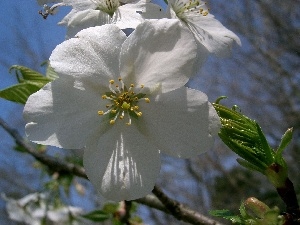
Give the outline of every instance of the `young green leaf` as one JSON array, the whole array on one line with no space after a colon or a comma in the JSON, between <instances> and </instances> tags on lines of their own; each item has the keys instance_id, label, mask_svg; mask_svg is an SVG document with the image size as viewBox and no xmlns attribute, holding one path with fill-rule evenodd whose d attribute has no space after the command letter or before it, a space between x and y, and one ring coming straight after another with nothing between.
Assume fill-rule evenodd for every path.
<instances>
[{"instance_id":1,"label":"young green leaf","mask_svg":"<svg viewBox=\"0 0 300 225\"><path fill-rule=\"evenodd\" d=\"M53 80L57 77L54 71L48 65L47 72L47 76L43 76L42 74L38 72L23 66L15 65L14 65L10 68L9 72L15 71L15 74L18 80L19 84L17 84L2 90L0 90L0 97L5 99L11 101L18 103L25 104L29 96L42 88L44 85Z\"/></svg>"},{"instance_id":2,"label":"young green leaf","mask_svg":"<svg viewBox=\"0 0 300 225\"><path fill-rule=\"evenodd\" d=\"M101 222L106 220L110 218L111 218L110 214L108 214L108 213L101 210L97 210L93 211L87 214L81 216L84 218L95 222Z\"/></svg>"},{"instance_id":3,"label":"young green leaf","mask_svg":"<svg viewBox=\"0 0 300 225\"><path fill-rule=\"evenodd\" d=\"M5 99L11 101L18 103L25 104L29 96L39 90L41 87L35 84L31 83L20 83L2 90L0 90L0 97Z\"/></svg>"}]
</instances>

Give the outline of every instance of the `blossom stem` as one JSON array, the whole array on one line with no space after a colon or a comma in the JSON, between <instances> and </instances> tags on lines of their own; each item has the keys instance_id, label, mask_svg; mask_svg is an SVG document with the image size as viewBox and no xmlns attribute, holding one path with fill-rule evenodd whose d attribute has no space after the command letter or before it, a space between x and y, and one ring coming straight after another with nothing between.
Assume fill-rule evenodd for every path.
<instances>
[{"instance_id":1,"label":"blossom stem","mask_svg":"<svg viewBox=\"0 0 300 225\"><path fill-rule=\"evenodd\" d=\"M290 218L291 217L293 221L299 221L300 217L300 211L298 202L293 183L291 181L289 178L286 178L284 185L284 186L276 188L277 191L281 198L284 202L286 205L286 213L289 215L286 215Z\"/></svg>"}]
</instances>

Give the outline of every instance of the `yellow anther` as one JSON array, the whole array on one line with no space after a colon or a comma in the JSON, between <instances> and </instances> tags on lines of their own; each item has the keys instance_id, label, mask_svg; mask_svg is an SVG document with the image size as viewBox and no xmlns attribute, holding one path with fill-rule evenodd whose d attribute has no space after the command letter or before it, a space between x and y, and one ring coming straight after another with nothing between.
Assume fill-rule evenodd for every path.
<instances>
[{"instance_id":1,"label":"yellow anther","mask_svg":"<svg viewBox=\"0 0 300 225\"><path fill-rule=\"evenodd\" d=\"M132 124L128 122L128 123L125 124L129 126Z\"/></svg>"},{"instance_id":2,"label":"yellow anther","mask_svg":"<svg viewBox=\"0 0 300 225\"><path fill-rule=\"evenodd\" d=\"M121 79L123 78L118 78L119 81L123 80Z\"/></svg>"},{"instance_id":3,"label":"yellow anther","mask_svg":"<svg viewBox=\"0 0 300 225\"><path fill-rule=\"evenodd\" d=\"M206 11L202 13L203 16L207 16L208 15L208 11Z\"/></svg>"},{"instance_id":4,"label":"yellow anther","mask_svg":"<svg viewBox=\"0 0 300 225\"><path fill-rule=\"evenodd\" d=\"M110 94L103 94L102 99L109 100L110 103L106 105L107 110L105 111L100 110L98 113L100 115L104 115L109 114L114 117L108 120L111 125L115 124L117 119L121 119L122 120L126 118L125 112L129 118L128 123L126 120L124 124L131 125L131 115L135 114L134 115L135 119L142 116L142 112L139 109L138 102L143 99L145 102L149 103L151 99L140 97L146 94L138 92L137 95L134 90L135 85L131 83L128 89L120 78L119 77L116 84L114 80L109 80L109 89L111 90ZM140 84L140 88L144 88L144 84Z\"/></svg>"},{"instance_id":5,"label":"yellow anther","mask_svg":"<svg viewBox=\"0 0 300 225\"><path fill-rule=\"evenodd\" d=\"M200 13L202 13L204 9L202 8L199 9Z\"/></svg>"}]
</instances>

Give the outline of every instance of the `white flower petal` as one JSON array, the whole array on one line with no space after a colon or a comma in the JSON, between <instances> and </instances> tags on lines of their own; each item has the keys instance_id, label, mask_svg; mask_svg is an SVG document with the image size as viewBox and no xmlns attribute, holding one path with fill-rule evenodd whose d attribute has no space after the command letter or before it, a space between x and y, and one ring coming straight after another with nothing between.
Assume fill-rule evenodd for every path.
<instances>
[{"instance_id":1,"label":"white flower petal","mask_svg":"<svg viewBox=\"0 0 300 225\"><path fill-rule=\"evenodd\" d=\"M233 43L235 42L241 46L240 40L237 35L225 27L216 19L215 19L213 15L209 14L206 16L192 16L188 17L188 21L187 24L188 26L194 34L197 40L205 46L210 52L214 53L219 56L226 56L230 54Z\"/></svg>"},{"instance_id":2,"label":"white flower petal","mask_svg":"<svg viewBox=\"0 0 300 225\"><path fill-rule=\"evenodd\" d=\"M183 22L191 31L194 35L197 41L208 49L209 52L214 53L219 56L227 56L230 52L233 43L235 42L240 45L241 45L240 39L233 32L229 30L225 27L211 14L210 14L205 2L201 0L169 0L168 3L167 14L169 18L177 18Z\"/></svg>"},{"instance_id":3,"label":"white flower petal","mask_svg":"<svg viewBox=\"0 0 300 225\"><path fill-rule=\"evenodd\" d=\"M91 138L91 141L88 143L84 152L84 166L89 179L100 193L106 198L113 201L130 200L136 199L147 195L153 188L160 169L160 156L157 148L149 143L136 129L134 126L128 126L120 121L113 126L113 128L101 136L97 135Z\"/></svg>"},{"instance_id":4,"label":"white flower petal","mask_svg":"<svg viewBox=\"0 0 300 225\"><path fill-rule=\"evenodd\" d=\"M155 4L143 2L144 1L140 1L140 2L133 4L126 4L119 7L117 11L114 15L112 20L118 27L122 29L131 28L135 28L146 19L160 19L165 17L165 14L161 7Z\"/></svg>"},{"instance_id":5,"label":"white flower petal","mask_svg":"<svg viewBox=\"0 0 300 225\"><path fill-rule=\"evenodd\" d=\"M78 11L73 10L69 13L69 17L68 14L59 24L63 25L66 24L67 26L67 32L66 39L68 39L73 37L80 31L87 28L106 24L110 24L111 19L109 15L99 10L87 9L88 10Z\"/></svg>"},{"instance_id":6,"label":"white flower petal","mask_svg":"<svg viewBox=\"0 0 300 225\"><path fill-rule=\"evenodd\" d=\"M83 30L77 34L76 38L69 39L56 47L50 57L50 63L59 76L70 75L75 77L78 79L88 78L92 82L101 84L115 77L119 76L118 60L122 43L126 39L126 35L115 25L102 25L104 26L94 27Z\"/></svg>"},{"instance_id":7,"label":"white flower petal","mask_svg":"<svg viewBox=\"0 0 300 225\"><path fill-rule=\"evenodd\" d=\"M165 92L173 90L186 84L189 78L195 74L194 67L197 51L197 46L191 33L185 28L180 27L180 23L178 20L168 19L163 19L159 20L150 20L140 24L132 34L127 38L122 47L120 58L120 67L121 77L125 80L129 80L137 84L143 84L147 87L154 87L158 85L162 85L162 91Z\"/></svg>"},{"instance_id":8,"label":"white flower petal","mask_svg":"<svg viewBox=\"0 0 300 225\"><path fill-rule=\"evenodd\" d=\"M51 83L47 84L44 88L30 96L24 108L24 118L27 122L26 127L26 133L31 141L41 144L49 145L71 149L78 149L84 147L89 134L99 127L103 128L102 119L97 113L99 109L105 108L105 102L101 101L101 96L103 92L107 90L88 82L79 83L71 76L65 76L67 77L57 79Z\"/></svg>"},{"instance_id":9,"label":"white flower petal","mask_svg":"<svg viewBox=\"0 0 300 225\"><path fill-rule=\"evenodd\" d=\"M173 156L186 158L193 157L206 151L213 145L213 136L216 135L220 127L220 122L216 112L208 101L206 95L202 92L184 87L171 92L157 95L156 99L151 99L151 103L140 104L140 109L143 113L143 116L139 120L140 129L143 134L151 139L153 143L157 144L158 148L163 152Z\"/></svg>"},{"instance_id":10,"label":"white flower petal","mask_svg":"<svg viewBox=\"0 0 300 225\"><path fill-rule=\"evenodd\" d=\"M105 24L117 24L121 29L134 28L146 19L159 19L165 17L165 14L160 6L151 3L143 0L139 1L127 1L124 5L124 1L112 0L107 1L95 0L96 1L88 0L79 1L75 0L64 0L64 4L72 6L72 11L58 24L62 25L66 25L68 30L67 34L67 38L71 38L79 31L86 28L94 26L99 26ZM89 12L82 12L87 11Z\"/></svg>"},{"instance_id":11,"label":"white flower petal","mask_svg":"<svg viewBox=\"0 0 300 225\"><path fill-rule=\"evenodd\" d=\"M64 4L71 6L72 6L72 8L77 10L77 11L89 9L93 9L97 7L96 6L94 2L90 0L63 0Z\"/></svg>"},{"instance_id":12,"label":"white flower petal","mask_svg":"<svg viewBox=\"0 0 300 225\"><path fill-rule=\"evenodd\" d=\"M42 6L45 4L54 3L64 2L62 1L64 0L37 0L38 4Z\"/></svg>"}]
</instances>

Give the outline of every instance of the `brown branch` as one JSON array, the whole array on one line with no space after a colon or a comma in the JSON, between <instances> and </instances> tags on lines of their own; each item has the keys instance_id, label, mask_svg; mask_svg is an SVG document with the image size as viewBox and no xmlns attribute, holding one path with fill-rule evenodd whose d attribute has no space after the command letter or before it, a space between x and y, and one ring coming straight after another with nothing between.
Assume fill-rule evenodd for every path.
<instances>
[{"instance_id":1,"label":"brown branch","mask_svg":"<svg viewBox=\"0 0 300 225\"><path fill-rule=\"evenodd\" d=\"M137 202L159 210L172 215L179 220L181 220L192 224L199 225L223 225L218 222L208 218L201 214L194 211L174 200L165 195L157 186L155 186L153 192L157 197L149 195L143 198L135 200ZM69 173L87 179L84 168L64 161L37 151L34 147L26 142L23 137L19 134L17 130L11 128L5 121L0 118L0 126L12 136L15 140L17 144L24 148L25 151L31 155L37 160L42 163L48 166L51 170L59 172Z\"/></svg>"},{"instance_id":2,"label":"brown branch","mask_svg":"<svg viewBox=\"0 0 300 225\"><path fill-rule=\"evenodd\" d=\"M152 192L163 204L170 214L172 214L176 219L184 221L192 224L199 225L222 225L222 224L203 215L183 205L175 200L172 199L167 196L159 187L155 186Z\"/></svg>"},{"instance_id":3,"label":"brown branch","mask_svg":"<svg viewBox=\"0 0 300 225\"><path fill-rule=\"evenodd\" d=\"M35 158L35 159L48 166L49 168L50 169L58 172L69 173L73 174L77 176L82 177L87 179L84 168L81 167L64 161L56 158L39 152L31 145L26 142L23 137L19 134L17 130L11 128L4 120L0 118L0 126L4 128L4 130L8 132L15 140L17 144L24 148L24 150Z\"/></svg>"}]
</instances>

